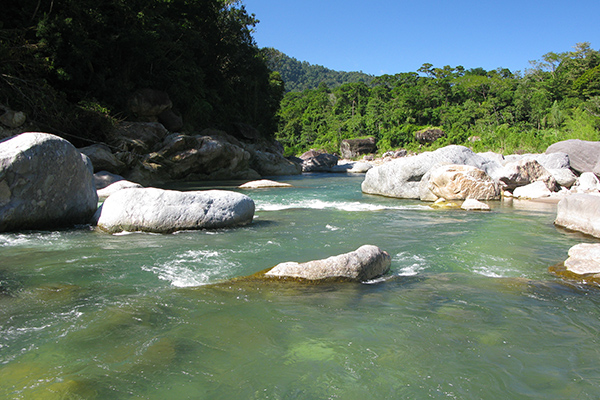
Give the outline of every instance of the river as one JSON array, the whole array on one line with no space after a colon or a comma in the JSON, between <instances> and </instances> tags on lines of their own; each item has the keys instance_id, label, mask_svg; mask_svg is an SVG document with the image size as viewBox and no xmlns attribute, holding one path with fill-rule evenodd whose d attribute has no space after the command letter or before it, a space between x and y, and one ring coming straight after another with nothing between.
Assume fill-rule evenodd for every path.
<instances>
[{"instance_id":1,"label":"river","mask_svg":"<svg viewBox=\"0 0 600 400\"><path fill-rule=\"evenodd\" d=\"M596 399L600 397L600 345L600 291L564 281L548 273L548 267L565 260L570 246L595 240L554 227L555 205L529 202L490 202L493 211L487 213L432 209L422 202L365 195L359 191L363 176L309 174L279 179L295 187L243 191L255 200L257 209L253 224L235 229L183 232L167 235L136 233L109 235L84 226L70 231L0 233L0 399L409 399ZM361 284L306 285L235 280L285 261L308 261L352 251L364 244L373 244L391 253L391 271L382 278ZM189 183L178 187L185 190L213 187L232 189L224 183Z\"/></svg>"}]
</instances>

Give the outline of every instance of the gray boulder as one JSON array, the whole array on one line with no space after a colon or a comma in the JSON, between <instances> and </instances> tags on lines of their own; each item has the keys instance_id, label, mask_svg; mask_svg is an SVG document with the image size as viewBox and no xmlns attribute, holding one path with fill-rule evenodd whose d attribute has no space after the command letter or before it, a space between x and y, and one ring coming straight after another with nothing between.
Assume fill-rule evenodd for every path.
<instances>
[{"instance_id":1,"label":"gray boulder","mask_svg":"<svg viewBox=\"0 0 600 400\"><path fill-rule=\"evenodd\" d=\"M20 111L15 111L7 109L0 115L0 122L6 126L12 129L18 128L24 124L26 120L26 116L24 112Z\"/></svg>"},{"instance_id":2,"label":"gray boulder","mask_svg":"<svg viewBox=\"0 0 600 400\"><path fill-rule=\"evenodd\" d=\"M515 188L511 196L520 199L537 199L551 196L552 192L548 188L546 184L542 181L536 181L529 184Z\"/></svg>"},{"instance_id":3,"label":"gray boulder","mask_svg":"<svg viewBox=\"0 0 600 400\"><path fill-rule=\"evenodd\" d=\"M505 165L505 158L502 154L493 152L491 151L487 151L489 152L476 153L479 155L483 157L492 161L494 161L501 165Z\"/></svg>"},{"instance_id":4,"label":"gray boulder","mask_svg":"<svg viewBox=\"0 0 600 400\"><path fill-rule=\"evenodd\" d=\"M331 154L320 152L314 150L310 150L299 157L303 160L302 165L302 172L331 172L337 165L339 158L336 156Z\"/></svg>"},{"instance_id":5,"label":"gray boulder","mask_svg":"<svg viewBox=\"0 0 600 400\"><path fill-rule=\"evenodd\" d=\"M351 159L360 155L376 153L377 151L376 139L374 137L370 137L365 139L345 139L341 141L340 148L341 156L347 159Z\"/></svg>"},{"instance_id":6,"label":"gray boulder","mask_svg":"<svg viewBox=\"0 0 600 400\"><path fill-rule=\"evenodd\" d=\"M463 200L467 199L486 200L498 199L500 195L500 190L498 184L492 179L481 169L467 165L443 165L432 169L422 178L420 186L420 199L423 201L435 201L441 198L447 200Z\"/></svg>"},{"instance_id":7,"label":"gray boulder","mask_svg":"<svg viewBox=\"0 0 600 400\"><path fill-rule=\"evenodd\" d=\"M254 200L240 193L218 190L181 192L154 188L133 188L120 190L108 197L93 219L101 230L111 233L116 233L124 231L140 231L162 233L168 233L181 230L211 229L232 227L244 225L252 222L255 209Z\"/></svg>"},{"instance_id":8,"label":"gray boulder","mask_svg":"<svg viewBox=\"0 0 600 400\"><path fill-rule=\"evenodd\" d=\"M127 172L125 176L129 181L139 182L145 186L149 186L157 182L163 182L177 180L191 180L246 179L252 180L260 178L259 174L250 168L250 154L234 142L229 141L226 137L216 134L210 136L200 135L192 136L181 134L173 134L166 137L158 151L147 154L132 170Z\"/></svg>"},{"instance_id":9,"label":"gray boulder","mask_svg":"<svg viewBox=\"0 0 600 400\"><path fill-rule=\"evenodd\" d=\"M167 129L161 124L157 122L123 122L118 125L113 132L113 136L111 142L118 148L123 151L127 151L139 154L146 154L151 151L165 139L169 133Z\"/></svg>"},{"instance_id":10,"label":"gray boulder","mask_svg":"<svg viewBox=\"0 0 600 400\"><path fill-rule=\"evenodd\" d=\"M81 148L80 147L79 151L89 157L92 163L95 172L106 171L116 174L121 173L125 167L125 164L114 155L108 146L100 144L96 144Z\"/></svg>"},{"instance_id":11,"label":"gray boulder","mask_svg":"<svg viewBox=\"0 0 600 400\"><path fill-rule=\"evenodd\" d=\"M570 162L569 157L566 153L562 152L553 152L555 153L529 154L518 154L508 155L504 157L503 165L506 165L519 162L526 159L533 159L547 169L570 169Z\"/></svg>"},{"instance_id":12,"label":"gray boulder","mask_svg":"<svg viewBox=\"0 0 600 400\"><path fill-rule=\"evenodd\" d=\"M594 141L585 141L577 139L572 139L555 143L548 147L545 153L548 154L560 152L567 154L570 162L570 167L579 174L586 172L593 172L600 159L600 142Z\"/></svg>"},{"instance_id":13,"label":"gray boulder","mask_svg":"<svg viewBox=\"0 0 600 400\"><path fill-rule=\"evenodd\" d=\"M299 175L302 171L302 166L285 158L280 154L264 151L256 150L250 152L251 156L251 167L255 170L262 176Z\"/></svg>"},{"instance_id":14,"label":"gray boulder","mask_svg":"<svg viewBox=\"0 0 600 400\"><path fill-rule=\"evenodd\" d=\"M107 171L99 171L93 175L96 190L102 189L114 183L125 179L124 177L116 174L111 173Z\"/></svg>"},{"instance_id":15,"label":"gray boulder","mask_svg":"<svg viewBox=\"0 0 600 400\"><path fill-rule=\"evenodd\" d=\"M132 182L125 180L120 180L111 184L97 191L99 201L103 201L111 195L121 190L131 188L142 188L143 186L137 183Z\"/></svg>"},{"instance_id":16,"label":"gray boulder","mask_svg":"<svg viewBox=\"0 0 600 400\"><path fill-rule=\"evenodd\" d=\"M97 208L97 196L89 161L86 156L82 155L71 143L59 137L50 134L37 132L28 132L0 142L0 231L12 231L30 229L52 229L80 224L87 224Z\"/></svg>"},{"instance_id":17,"label":"gray boulder","mask_svg":"<svg viewBox=\"0 0 600 400\"><path fill-rule=\"evenodd\" d=\"M481 169L494 179L500 176L502 168L497 162L480 156L464 146L450 145L431 152L427 152L414 156L396 159L369 170L366 175L361 187L363 192L391 197L420 199L420 183L425 174L434 167L447 164L468 165Z\"/></svg>"},{"instance_id":18,"label":"gray boulder","mask_svg":"<svg viewBox=\"0 0 600 400\"><path fill-rule=\"evenodd\" d=\"M264 274L266 277L275 278L292 278L311 281L338 280L360 282L366 281L380 276L384 274L388 271L391 264L391 258L389 254L376 246L370 245L365 245L352 252L330 257L325 259L302 263L292 262L287 262L279 264Z\"/></svg>"},{"instance_id":19,"label":"gray boulder","mask_svg":"<svg viewBox=\"0 0 600 400\"><path fill-rule=\"evenodd\" d=\"M600 274L600 244L589 244L583 243L571 247L568 252L569 257L564 263L566 270L579 275L596 274Z\"/></svg>"},{"instance_id":20,"label":"gray boulder","mask_svg":"<svg viewBox=\"0 0 600 400\"><path fill-rule=\"evenodd\" d=\"M585 233L596 237L600 237L600 196L588 194L571 194L560 201L557 206L557 216L555 220L555 224L568 229Z\"/></svg>"},{"instance_id":21,"label":"gray boulder","mask_svg":"<svg viewBox=\"0 0 600 400\"><path fill-rule=\"evenodd\" d=\"M518 161L507 164L502 175L499 179L506 190L513 190L518 187L525 186L537 181L543 181L549 190L554 191L560 190L554 178L539 162L532 158L525 158Z\"/></svg>"},{"instance_id":22,"label":"gray boulder","mask_svg":"<svg viewBox=\"0 0 600 400\"><path fill-rule=\"evenodd\" d=\"M562 168L560 169L548 169L548 171L556 181L557 184L561 186L566 188L570 188L577 180L577 176L573 172L571 169Z\"/></svg>"},{"instance_id":23,"label":"gray boulder","mask_svg":"<svg viewBox=\"0 0 600 400\"><path fill-rule=\"evenodd\" d=\"M354 162L352 166L347 172L354 173L365 173L372 168L373 168L373 165L369 163L363 162Z\"/></svg>"},{"instance_id":24,"label":"gray boulder","mask_svg":"<svg viewBox=\"0 0 600 400\"><path fill-rule=\"evenodd\" d=\"M580 175L577 179L575 183L571 188L572 191L576 193L589 193L596 192L600 191L600 182L594 173L589 172L585 172Z\"/></svg>"},{"instance_id":25,"label":"gray boulder","mask_svg":"<svg viewBox=\"0 0 600 400\"><path fill-rule=\"evenodd\" d=\"M432 143L441 138L446 137L446 133L442 130L438 128L428 128L415 132L415 140L423 144Z\"/></svg>"}]
</instances>

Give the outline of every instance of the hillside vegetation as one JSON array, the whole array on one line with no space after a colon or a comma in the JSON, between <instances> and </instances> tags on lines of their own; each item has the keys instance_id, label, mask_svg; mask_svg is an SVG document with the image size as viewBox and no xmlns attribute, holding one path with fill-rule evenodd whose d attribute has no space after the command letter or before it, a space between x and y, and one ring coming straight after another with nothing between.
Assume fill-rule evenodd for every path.
<instances>
[{"instance_id":1,"label":"hillside vegetation","mask_svg":"<svg viewBox=\"0 0 600 400\"><path fill-rule=\"evenodd\" d=\"M0 106L23 111L46 131L89 141L102 141L115 120L128 118L127 100L136 89L149 88L164 91L170 96L175 111L182 116L188 130L199 130L208 127L225 127L233 122L253 125L265 136L272 136L276 129L274 117L283 93L283 84L268 68L262 54L251 37L251 29L257 22L238 1L224 0L187 1L183 0L105 0L5 0L0 15Z\"/></svg>"},{"instance_id":2,"label":"hillside vegetation","mask_svg":"<svg viewBox=\"0 0 600 400\"><path fill-rule=\"evenodd\" d=\"M572 51L561 53L547 53L523 74L511 72L507 69L486 70L479 68L466 70L463 66L438 68L426 63L417 71L376 77L368 84L364 82L346 83L334 88L323 82L315 89L287 93L281 103L277 137L284 145L288 155L300 153L311 148L318 148L333 152L338 151L340 142L344 139L373 136L377 139L379 152L403 147L410 149L424 148L415 141L415 132L426 127L438 127L446 133L446 137L424 147L433 148L450 144L464 144L479 150L493 150L504 153L543 151L548 145L557 141L573 138L600 140L600 52L591 48L590 43L578 43Z\"/></svg>"},{"instance_id":3,"label":"hillside vegetation","mask_svg":"<svg viewBox=\"0 0 600 400\"><path fill-rule=\"evenodd\" d=\"M376 77L360 72L345 72L332 70L320 65L314 65L304 61L300 61L281 52L272 48L263 48L262 51L264 52L268 65L273 71L278 72L285 83L285 88L287 92L291 91L295 92L318 88L320 84L324 84L330 88L334 88L346 83L351 83L362 82L368 84Z\"/></svg>"}]
</instances>

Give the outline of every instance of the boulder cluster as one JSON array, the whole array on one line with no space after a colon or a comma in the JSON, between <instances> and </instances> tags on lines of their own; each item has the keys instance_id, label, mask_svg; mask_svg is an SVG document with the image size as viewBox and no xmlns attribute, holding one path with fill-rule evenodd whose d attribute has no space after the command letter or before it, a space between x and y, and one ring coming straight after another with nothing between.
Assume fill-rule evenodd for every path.
<instances>
[{"instance_id":1,"label":"boulder cluster","mask_svg":"<svg viewBox=\"0 0 600 400\"><path fill-rule=\"evenodd\" d=\"M340 163L337 156L315 151L302 155L302 164L285 160L278 151L248 150L249 146L222 132L212 131L201 135L167 134L162 124L150 120L141 131L133 132L134 126L123 127L125 134L119 136L122 146L130 149L129 153L114 153L109 146L97 145L77 150L69 141L47 133L28 132L0 141L0 232L24 230L51 229L91 224L108 233L135 231L167 233L183 230L231 228L248 224L254 219L255 205L251 198L239 192L215 190L181 192L141 186L140 182L164 180L242 177L253 178L265 174L323 171L366 172L362 187L364 193L429 201L437 208L455 207L454 201L461 201L464 210L489 210L489 206L481 201L498 199L502 196L533 199L551 196L559 199L555 225L600 238L600 143L571 140L551 145L545 153L507 156L491 153L476 154L464 146L450 146L412 156L401 154L378 166L365 162ZM341 281L365 282L385 274L390 266L390 254L372 245L365 245L354 251L315 261L282 263L261 274L261 279L322 282ZM585 281L600 282L600 244L583 244L571 248L569 259L551 271L568 278L580 277ZM258 189L268 187L287 187L291 185L263 179L242 184L239 189ZM134 168L128 169L129 158L151 148L155 150L146 154ZM129 181L116 173L128 170Z\"/></svg>"},{"instance_id":2,"label":"boulder cluster","mask_svg":"<svg viewBox=\"0 0 600 400\"><path fill-rule=\"evenodd\" d=\"M94 184L93 163L88 156L79 151L69 142L57 136L45 133L27 132L0 142L0 232L39 229L53 229L78 225L95 224L101 229L110 233L129 231L143 231L165 233L180 230L226 228L250 223L254 215L254 202L249 197L239 193L224 191L179 192L152 188L144 188L139 184L124 180L113 174L100 174L100 184ZM98 200L104 200L104 204L98 209ZM117 181L106 186L112 180Z\"/></svg>"},{"instance_id":3,"label":"boulder cluster","mask_svg":"<svg viewBox=\"0 0 600 400\"><path fill-rule=\"evenodd\" d=\"M391 197L415 199L434 202L440 199L449 200L491 200L498 199L502 196L526 199L537 199L547 197L561 197L571 193L599 192L600 184L594 171L600 151L596 151L595 157L589 154L587 163L581 162L582 156L598 143L570 140L549 147L544 154L530 154L505 156L494 153L476 153L463 146L450 145L431 152L425 152L418 155L398 158L371 169L367 172L362 187L363 192ZM574 166L570 159L577 159Z\"/></svg>"}]
</instances>

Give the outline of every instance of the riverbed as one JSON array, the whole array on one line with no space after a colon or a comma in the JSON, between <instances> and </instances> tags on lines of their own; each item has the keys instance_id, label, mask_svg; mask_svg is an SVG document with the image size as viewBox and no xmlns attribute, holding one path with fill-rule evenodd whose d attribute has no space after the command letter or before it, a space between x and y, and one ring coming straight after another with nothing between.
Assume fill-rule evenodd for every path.
<instances>
[{"instance_id":1,"label":"riverbed","mask_svg":"<svg viewBox=\"0 0 600 400\"><path fill-rule=\"evenodd\" d=\"M564 281L548 273L548 267L565 260L570 246L596 240L555 227L556 205L523 201L489 202L492 212L468 212L460 210L435 210L421 202L366 195L360 192L361 175L307 174L302 176L277 178L295 187L249 190L235 189L231 182L170 185L181 190L215 188L241 191L254 199L257 209L253 224L235 229L179 232L167 235L140 233L109 235L89 227L56 231L0 234L0 399L361 399L413 399L436 398L473 399L599 399L600 381L598 334L600 330L600 290ZM375 244L392 255L391 271L385 276L362 284L345 283L313 285L238 280L282 262L315 260L355 250L363 244Z\"/></svg>"}]
</instances>

